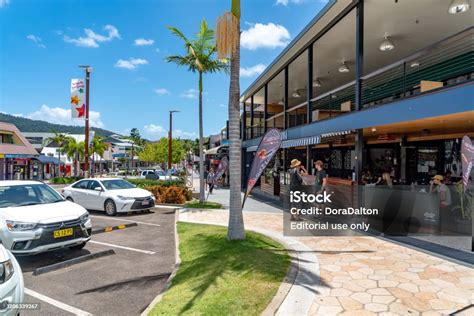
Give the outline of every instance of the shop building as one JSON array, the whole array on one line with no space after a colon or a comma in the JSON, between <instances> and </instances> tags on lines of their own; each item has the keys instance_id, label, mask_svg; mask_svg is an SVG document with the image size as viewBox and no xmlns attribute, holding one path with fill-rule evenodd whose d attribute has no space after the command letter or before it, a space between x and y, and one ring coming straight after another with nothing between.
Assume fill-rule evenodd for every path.
<instances>
[{"instance_id":1,"label":"shop building","mask_svg":"<svg viewBox=\"0 0 474 316\"><path fill-rule=\"evenodd\" d=\"M388 171L395 183L408 186L428 184L434 175L450 173L454 183L461 176L460 145L462 136L474 137L474 9L470 6L454 7L459 2L438 0L426 1L369 1L331 0L289 45L241 95L242 111L243 181L245 185L252 160L262 135L270 128L280 128L283 141L279 152L257 184L255 193L283 201L287 196L289 176L287 172L292 159L300 159L310 173L314 173L313 161L322 160L329 175L328 181L334 190L343 192L350 200L354 200L355 187L364 183L363 178L369 174L376 179Z\"/></svg>"},{"instance_id":2,"label":"shop building","mask_svg":"<svg viewBox=\"0 0 474 316\"><path fill-rule=\"evenodd\" d=\"M28 141L20 132L15 125L7 123L0 122L0 180L13 180L30 179L38 174L39 165L34 158L39 155L33 147Z\"/></svg>"}]
</instances>

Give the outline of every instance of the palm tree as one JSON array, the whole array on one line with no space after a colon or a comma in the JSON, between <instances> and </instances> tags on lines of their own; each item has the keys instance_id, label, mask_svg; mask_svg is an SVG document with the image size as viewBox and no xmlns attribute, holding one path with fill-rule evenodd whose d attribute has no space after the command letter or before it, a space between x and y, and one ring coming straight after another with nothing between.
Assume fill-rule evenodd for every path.
<instances>
[{"instance_id":1,"label":"palm tree","mask_svg":"<svg viewBox=\"0 0 474 316\"><path fill-rule=\"evenodd\" d=\"M204 73L213 73L227 70L227 65L225 60L219 60L214 57L216 50L214 39L214 31L208 28L207 21L203 20L200 25L200 29L194 40L190 40L180 31L176 28L172 27L168 27L171 33L183 41L185 50L185 55L176 55L166 57L166 61L175 63L179 66L183 66L187 67L189 71L199 74L199 154L200 160L199 164L200 170L200 193L199 198L200 202L204 202L205 198L204 185L204 166L203 143L203 116L202 101L203 81L202 77Z\"/></svg>"},{"instance_id":2,"label":"palm tree","mask_svg":"<svg viewBox=\"0 0 474 316\"><path fill-rule=\"evenodd\" d=\"M132 144L131 155L131 167L133 171L134 165L134 156L141 147L143 142L143 140L138 129L136 128L132 128L130 132L129 139ZM135 146L139 146L138 147L136 150Z\"/></svg>"},{"instance_id":3,"label":"palm tree","mask_svg":"<svg viewBox=\"0 0 474 316\"><path fill-rule=\"evenodd\" d=\"M105 144L100 136L95 135L91 142L91 143L89 147L89 151L92 156L92 167L93 165L92 172L92 176L94 176L95 166L95 154L97 154L101 159L106 149L107 151L107 144Z\"/></svg>"},{"instance_id":4,"label":"palm tree","mask_svg":"<svg viewBox=\"0 0 474 316\"><path fill-rule=\"evenodd\" d=\"M66 134L62 133L54 132L54 136L50 137L45 140L46 143L54 143L58 145L58 158L60 162L61 160L61 154L63 151L63 147L68 137ZM61 176L61 165L58 166L59 172L59 176Z\"/></svg>"},{"instance_id":5,"label":"palm tree","mask_svg":"<svg viewBox=\"0 0 474 316\"><path fill-rule=\"evenodd\" d=\"M240 127L240 103L239 105L240 89L239 77L240 75L240 0L232 0L231 12L226 12L223 16L219 18L217 26L217 46L219 58L230 58L230 64L229 111L229 158L229 180L230 190L229 213L228 231L227 238L230 240L238 240L245 239L245 229L243 219L241 200L241 150Z\"/></svg>"},{"instance_id":6,"label":"palm tree","mask_svg":"<svg viewBox=\"0 0 474 316\"><path fill-rule=\"evenodd\" d=\"M74 170L74 175L76 178L79 174L78 175L79 166L79 162L83 160L84 156L84 141L78 142L75 138L71 137L67 137L66 143L64 147L64 151L68 158L73 160Z\"/></svg>"}]
</instances>

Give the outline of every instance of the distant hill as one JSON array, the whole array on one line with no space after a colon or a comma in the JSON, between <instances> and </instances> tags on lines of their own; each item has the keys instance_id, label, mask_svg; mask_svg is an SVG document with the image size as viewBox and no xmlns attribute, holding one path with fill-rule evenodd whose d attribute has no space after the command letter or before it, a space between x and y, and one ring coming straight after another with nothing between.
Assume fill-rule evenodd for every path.
<instances>
[{"instance_id":1,"label":"distant hill","mask_svg":"<svg viewBox=\"0 0 474 316\"><path fill-rule=\"evenodd\" d=\"M4 122L14 124L20 131L25 132L56 132L61 133L80 134L84 134L84 127L80 126L72 126L49 123L49 122L38 120L32 120L27 118L21 117L0 113L0 122ZM107 137L115 133L104 129L92 127L91 130L95 130L96 134L103 137Z\"/></svg>"}]
</instances>

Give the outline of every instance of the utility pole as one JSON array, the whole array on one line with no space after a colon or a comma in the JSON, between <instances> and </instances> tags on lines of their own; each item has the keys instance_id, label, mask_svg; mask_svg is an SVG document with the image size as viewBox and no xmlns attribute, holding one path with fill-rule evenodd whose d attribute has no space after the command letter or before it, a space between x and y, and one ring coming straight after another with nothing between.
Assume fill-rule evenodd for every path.
<instances>
[{"instance_id":1,"label":"utility pole","mask_svg":"<svg viewBox=\"0 0 474 316\"><path fill-rule=\"evenodd\" d=\"M175 110L171 110L169 111L170 117L169 130L168 149L168 170L171 170L172 160L172 114L180 111Z\"/></svg>"},{"instance_id":2,"label":"utility pole","mask_svg":"<svg viewBox=\"0 0 474 316\"><path fill-rule=\"evenodd\" d=\"M85 69L86 78L85 105L85 152L84 150L85 156L85 162L84 166L85 172L85 177L89 177L89 121L89 98L90 74L92 70L91 66L82 65L78 67Z\"/></svg>"}]
</instances>

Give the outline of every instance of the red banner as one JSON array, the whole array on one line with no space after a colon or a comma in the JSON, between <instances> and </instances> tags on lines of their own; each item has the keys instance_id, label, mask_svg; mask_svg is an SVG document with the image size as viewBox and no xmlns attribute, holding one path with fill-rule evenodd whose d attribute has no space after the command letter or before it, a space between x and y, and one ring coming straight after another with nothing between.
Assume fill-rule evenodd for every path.
<instances>
[{"instance_id":1,"label":"red banner","mask_svg":"<svg viewBox=\"0 0 474 316\"><path fill-rule=\"evenodd\" d=\"M255 157L254 157L251 168L247 184L247 188L246 192L244 196L242 207L244 206L246 198L249 195L255 184L263 172L270 161L274 156L277 152L280 147L281 143L281 135L279 129L269 129L262 138L260 143L256 151Z\"/></svg>"},{"instance_id":2,"label":"red banner","mask_svg":"<svg viewBox=\"0 0 474 316\"><path fill-rule=\"evenodd\" d=\"M228 167L228 160L227 156L224 156L220 161L220 163L216 171L212 180L215 184L217 181L217 180L221 178L224 172L226 172L226 171Z\"/></svg>"}]
</instances>

